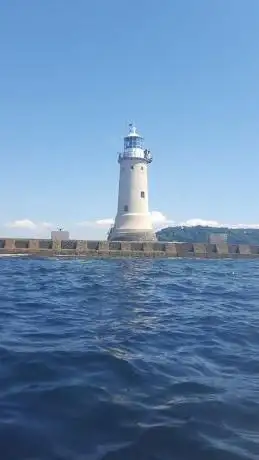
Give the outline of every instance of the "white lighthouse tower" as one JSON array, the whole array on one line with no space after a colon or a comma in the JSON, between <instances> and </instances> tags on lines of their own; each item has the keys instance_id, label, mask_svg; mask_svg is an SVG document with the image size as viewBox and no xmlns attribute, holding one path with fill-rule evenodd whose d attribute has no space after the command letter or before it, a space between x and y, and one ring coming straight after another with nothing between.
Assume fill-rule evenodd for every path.
<instances>
[{"instance_id":1,"label":"white lighthouse tower","mask_svg":"<svg viewBox=\"0 0 259 460\"><path fill-rule=\"evenodd\" d=\"M148 166L152 161L152 156L149 150L143 148L143 139L137 132L134 126L130 123L129 128L129 133L124 139L124 151L118 155L118 162L120 166L119 192L117 213L114 225L109 232L108 239L115 241L155 241L156 237L152 227L152 223L148 205Z\"/></svg>"}]
</instances>

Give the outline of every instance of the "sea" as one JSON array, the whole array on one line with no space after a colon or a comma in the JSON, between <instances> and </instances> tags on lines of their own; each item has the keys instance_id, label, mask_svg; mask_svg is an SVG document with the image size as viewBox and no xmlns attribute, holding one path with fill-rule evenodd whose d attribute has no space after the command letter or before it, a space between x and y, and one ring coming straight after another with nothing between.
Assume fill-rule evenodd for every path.
<instances>
[{"instance_id":1,"label":"sea","mask_svg":"<svg viewBox=\"0 0 259 460\"><path fill-rule=\"evenodd\" d=\"M92 260L59 258L55 259L34 259L23 257L2 257L0 263L0 460L194 460L259 460L259 264L257 260L120 259Z\"/></svg>"}]
</instances>

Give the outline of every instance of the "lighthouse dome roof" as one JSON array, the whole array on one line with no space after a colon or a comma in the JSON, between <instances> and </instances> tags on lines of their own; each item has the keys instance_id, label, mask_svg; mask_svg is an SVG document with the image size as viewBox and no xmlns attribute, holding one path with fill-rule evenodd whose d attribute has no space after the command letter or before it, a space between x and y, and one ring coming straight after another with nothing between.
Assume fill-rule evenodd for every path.
<instances>
[{"instance_id":1,"label":"lighthouse dome roof","mask_svg":"<svg viewBox=\"0 0 259 460\"><path fill-rule=\"evenodd\" d=\"M137 132L136 128L131 122L129 125L129 132L127 136L125 137L141 137Z\"/></svg>"}]
</instances>

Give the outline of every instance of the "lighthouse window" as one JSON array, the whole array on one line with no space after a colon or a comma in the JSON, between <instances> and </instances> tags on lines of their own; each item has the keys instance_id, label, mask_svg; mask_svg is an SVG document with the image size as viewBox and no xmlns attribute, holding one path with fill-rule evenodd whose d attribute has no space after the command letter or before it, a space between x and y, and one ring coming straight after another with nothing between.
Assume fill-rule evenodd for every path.
<instances>
[{"instance_id":1,"label":"lighthouse window","mask_svg":"<svg viewBox=\"0 0 259 460\"><path fill-rule=\"evenodd\" d=\"M125 205L124 208L124 212L128 212L128 205Z\"/></svg>"},{"instance_id":2,"label":"lighthouse window","mask_svg":"<svg viewBox=\"0 0 259 460\"><path fill-rule=\"evenodd\" d=\"M140 148L142 148L143 144L143 139L140 137L130 136L125 138L124 145L125 149Z\"/></svg>"},{"instance_id":3,"label":"lighthouse window","mask_svg":"<svg viewBox=\"0 0 259 460\"><path fill-rule=\"evenodd\" d=\"M143 191L141 191L141 198L145 198L145 192Z\"/></svg>"},{"instance_id":4,"label":"lighthouse window","mask_svg":"<svg viewBox=\"0 0 259 460\"><path fill-rule=\"evenodd\" d=\"M132 171L134 168L133 164L131 167Z\"/></svg>"}]
</instances>

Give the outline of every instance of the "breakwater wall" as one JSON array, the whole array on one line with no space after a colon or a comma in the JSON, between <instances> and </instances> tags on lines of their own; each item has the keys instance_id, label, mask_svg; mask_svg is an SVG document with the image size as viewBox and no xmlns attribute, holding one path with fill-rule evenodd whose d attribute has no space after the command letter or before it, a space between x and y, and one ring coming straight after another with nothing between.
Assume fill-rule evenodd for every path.
<instances>
[{"instance_id":1,"label":"breakwater wall","mask_svg":"<svg viewBox=\"0 0 259 460\"><path fill-rule=\"evenodd\" d=\"M0 254L27 254L33 256L43 256L47 257L56 256L98 257L147 257L151 258L155 257L164 258L168 257L199 258L255 258L259 257L259 246L253 246L244 244L236 245L229 245L225 243L217 244L195 243L155 242L117 242L86 240L67 240L59 241L48 239L16 239L4 238L0 240Z\"/></svg>"}]
</instances>

